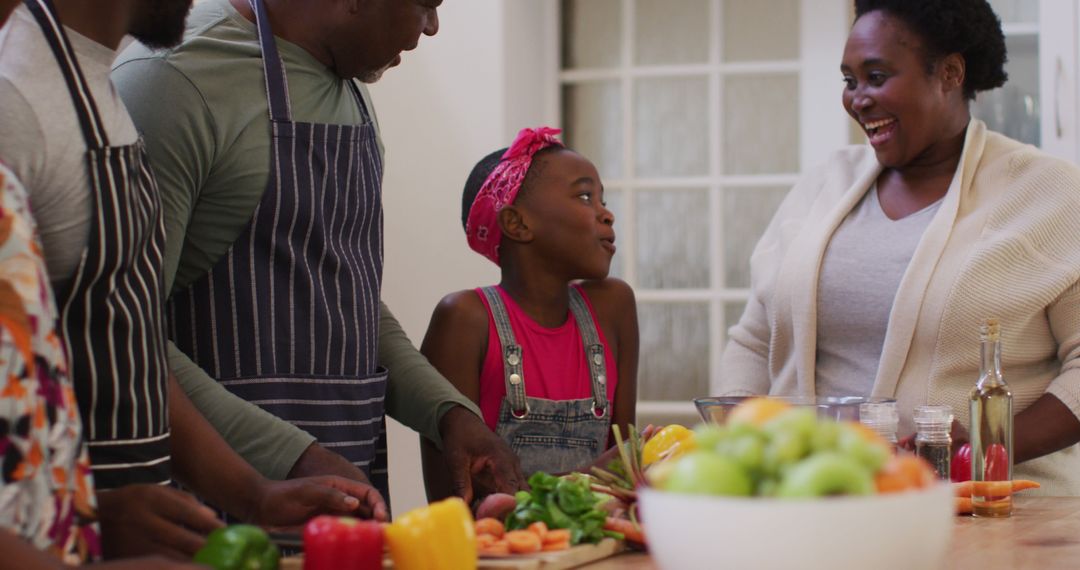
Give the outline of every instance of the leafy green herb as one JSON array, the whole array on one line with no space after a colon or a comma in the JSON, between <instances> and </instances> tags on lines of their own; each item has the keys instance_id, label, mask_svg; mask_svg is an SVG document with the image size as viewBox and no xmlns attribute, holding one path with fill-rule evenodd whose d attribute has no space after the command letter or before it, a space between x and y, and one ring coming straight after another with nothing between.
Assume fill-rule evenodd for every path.
<instances>
[{"instance_id":1,"label":"leafy green herb","mask_svg":"<svg viewBox=\"0 0 1080 570\"><path fill-rule=\"evenodd\" d=\"M571 544L578 544L583 542L594 543L609 535L603 528L607 514L597 507L604 501L592 491L589 477L578 474L556 477L540 471L532 475L528 481L532 491L521 491L516 494L517 506L507 518L506 528L510 530L524 529L534 522L543 522L551 529L569 529L571 533Z\"/></svg>"}]
</instances>

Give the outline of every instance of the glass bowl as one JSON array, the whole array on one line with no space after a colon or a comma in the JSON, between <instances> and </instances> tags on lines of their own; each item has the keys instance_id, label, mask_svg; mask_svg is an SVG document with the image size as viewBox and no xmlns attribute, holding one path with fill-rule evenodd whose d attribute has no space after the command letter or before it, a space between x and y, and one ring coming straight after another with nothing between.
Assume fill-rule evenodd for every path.
<instances>
[{"instance_id":1,"label":"glass bowl","mask_svg":"<svg viewBox=\"0 0 1080 570\"><path fill-rule=\"evenodd\" d=\"M767 396L771 399L776 399L797 407L809 407L815 409L819 417L829 418L840 421L859 421L860 417L859 413L860 405L868 403L881 403L896 402L892 399L851 396L829 397L793 397ZM729 397L714 397L698 398L693 401L699 413L705 422L719 425L725 422L730 411L741 402L759 396L733 396Z\"/></svg>"}]
</instances>

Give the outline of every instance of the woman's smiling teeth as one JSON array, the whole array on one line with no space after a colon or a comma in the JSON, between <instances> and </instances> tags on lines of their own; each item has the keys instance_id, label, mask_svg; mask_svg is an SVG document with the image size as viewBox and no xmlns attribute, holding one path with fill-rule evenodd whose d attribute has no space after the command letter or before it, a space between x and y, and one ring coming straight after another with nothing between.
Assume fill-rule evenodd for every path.
<instances>
[{"instance_id":1,"label":"woman's smiling teeth","mask_svg":"<svg viewBox=\"0 0 1080 570\"><path fill-rule=\"evenodd\" d=\"M869 135L873 136L881 127L894 123L896 119L889 118L872 121L863 124L864 128Z\"/></svg>"}]
</instances>

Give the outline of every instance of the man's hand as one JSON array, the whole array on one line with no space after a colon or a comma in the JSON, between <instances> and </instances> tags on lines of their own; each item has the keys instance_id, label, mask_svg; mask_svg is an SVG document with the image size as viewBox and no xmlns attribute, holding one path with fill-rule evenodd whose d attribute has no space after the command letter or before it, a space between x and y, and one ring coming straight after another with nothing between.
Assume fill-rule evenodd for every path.
<instances>
[{"instance_id":1,"label":"man's hand","mask_svg":"<svg viewBox=\"0 0 1080 570\"><path fill-rule=\"evenodd\" d=\"M440 422L440 432L443 442L443 454L446 460L455 494L470 504L478 492L480 496L495 492L512 494L525 487L525 479L521 470L520 461L506 443L488 428L482 420L464 407L456 406L444 414Z\"/></svg>"},{"instance_id":2,"label":"man's hand","mask_svg":"<svg viewBox=\"0 0 1080 570\"><path fill-rule=\"evenodd\" d=\"M180 560L190 560L197 550L205 544L205 535L223 525L211 509L200 503L192 496L170 487L146 484L137 484L98 493L98 511L102 532L103 548L106 559L156 554Z\"/></svg>"},{"instance_id":3,"label":"man's hand","mask_svg":"<svg viewBox=\"0 0 1080 570\"><path fill-rule=\"evenodd\" d=\"M386 506L383 498L377 490L366 481L362 482L335 476L319 476L279 481L264 480L259 488L254 511L250 519L252 523L274 527L286 527L302 525L316 515L325 514L342 516L347 515L384 521L388 519Z\"/></svg>"}]
</instances>

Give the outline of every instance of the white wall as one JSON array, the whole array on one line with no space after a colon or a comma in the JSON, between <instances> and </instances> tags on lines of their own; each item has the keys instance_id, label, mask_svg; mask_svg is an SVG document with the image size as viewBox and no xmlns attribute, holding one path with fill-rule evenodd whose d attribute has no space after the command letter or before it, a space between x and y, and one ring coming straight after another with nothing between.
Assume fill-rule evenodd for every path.
<instances>
[{"instance_id":1,"label":"white wall","mask_svg":"<svg viewBox=\"0 0 1080 570\"><path fill-rule=\"evenodd\" d=\"M460 220L460 201L464 182L473 165L484 155L508 144L512 133L529 121L553 112L544 93L526 85L535 81L552 88L554 81L547 80L539 65L518 61L553 52L525 36L536 33L536 11L545 12L549 2L486 0L455 0L440 7L440 32L433 38L423 37L417 50L403 54L403 61L371 88L387 151L383 192L385 212L385 261L383 297L417 347L422 339L433 307L445 293L498 282L498 268L467 248ZM426 503L420 472L418 436L394 421L389 428L391 497L396 514ZM509 38L515 46L507 56L504 46Z\"/></svg>"}]
</instances>

